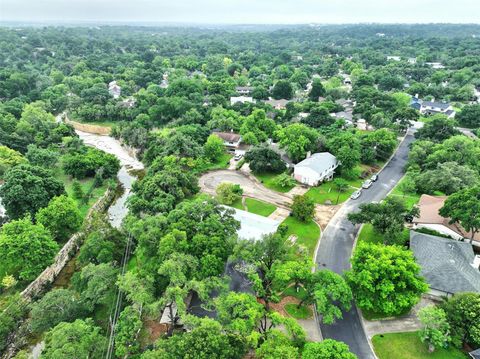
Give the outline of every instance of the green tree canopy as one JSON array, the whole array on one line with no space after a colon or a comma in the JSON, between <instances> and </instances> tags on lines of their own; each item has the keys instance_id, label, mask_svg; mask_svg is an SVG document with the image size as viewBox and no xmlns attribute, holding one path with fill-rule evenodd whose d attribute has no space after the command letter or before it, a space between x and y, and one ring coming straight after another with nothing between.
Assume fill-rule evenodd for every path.
<instances>
[{"instance_id":1,"label":"green tree canopy","mask_svg":"<svg viewBox=\"0 0 480 359\"><path fill-rule=\"evenodd\" d=\"M315 342L307 343L304 347L302 354L302 359L357 359L356 355L350 352L348 345L342 342L337 341L330 339L326 339L320 342Z\"/></svg>"},{"instance_id":2,"label":"green tree canopy","mask_svg":"<svg viewBox=\"0 0 480 359\"><path fill-rule=\"evenodd\" d=\"M285 164L278 153L271 148L265 145L262 146L254 147L248 151L245 155L245 159L249 164L251 170L257 173L267 172L272 173L279 173L284 171L286 167Z\"/></svg>"},{"instance_id":3,"label":"green tree canopy","mask_svg":"<svg viewBox=\"0 0 480 359\"><path fill-rule=\"evenodd\" d=\"M345 275L358 305L363 310L367 310L386 315L397 315L404 312L417 303L421 295L427 291L428 287L424 280L420 275L420 266L415 262L412 252L397 246L389 246L370 244L360 244L356 250L351 260L353 268Z\"/></svg>"},{"instance_id":4,"label":"green tree canopy","mask_svg":"<svg viewBox=\"0 0 480 359\"><path fill-rule=\"evenodd\" d=\"M0 255L2 259L0 266L0 277L9 274L14 276L24 281L29 281L34 279L45 268L52 263L55 256L58 250L58 246L47 229L41 225L32 224L31 219L27 218L12 221L4 225L0 231Z\"/></svg>"}]
</instances>

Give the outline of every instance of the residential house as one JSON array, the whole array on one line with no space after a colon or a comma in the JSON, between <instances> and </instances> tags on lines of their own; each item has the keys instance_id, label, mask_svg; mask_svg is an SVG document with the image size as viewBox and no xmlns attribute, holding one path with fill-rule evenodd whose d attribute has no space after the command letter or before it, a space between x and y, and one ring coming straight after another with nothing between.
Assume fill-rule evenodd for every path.
<instances>
[{"instance_id":1,"label":"residential house","mask_svg":"<svg viewBox=\"0 0 480 359\"><path fill-rule=\"evenodd\" d=\"M338 167L339 163L335 156L334 156L328 152L324 152L320 153L316 153L308 157L294 166L294 178L299 182L311 186L315 186L324 181L332 179L336 168Z\"/></svg>"},{"instance_id":2,"label":"residential house","mask_svg":"<svg viewBox=\"0 0 480 359\"><path fill-rule=\"evenodd\" d=\"M233 105L237 103L253 103L257 102L252 98L254 97L246 96L239 96L237 97L231 97L230 100L231 105Z\"/></svg>"},{"instance_id":3,"label":"residential house","mask_svg":"<svg viewBox=\"0 0 480 359\"><path fill-rule=\"evenodd\" d=\"M387 60L390 61L401 61L401 57L399 56L387 56Z\"/></svg>"},{"instance_id":4,"label":"residential house","mask_svg":"<svg viewBox=\"0 0 480 359\"><path fill-rule=\"evenodd\" d=\"M275 232L280 224L280 221L276 220L249 212L243 210L235 209L234 207L235 212L233 216L236 220L240 222L240 227L237 231L238 237L242 239L249 239L260 240L264 236Z\"/></svg>"},{"instance_id":5,"label":"residential house","mask_svg":"<svg viewBox=\"0 0 480 359\"><path fill-rule=\"evenodd\" d=\"M417 62L417 58L408 58L408 63L412 64L416 64Z\"/></svg>"},{"instance_id":6,"label":"residential house","mask_svg":"<svg viewBox=\"0 0 480 359\"><path fill-rule=\"evenodd\" d=\"M243 96L251 95L254 90L254 87L248 86L239 86L235 89L237 94Z\"/></svg>"},{"instance_id":7,"label":"residential house","mask_svg":"<svg viewBox=\"0 0 480 359\"><path fill-rule=\"evenodd\" d=\"M117 83L117 81L111 81L108 86L108 90L111 96L116 99L120 97L121 93L121 88Z\"/></svg>"},{"instance_id":8,"label":"residential house","mask_svg":"<svg viewBox=\"0 0 480 359\"><path fill-rule=\"evenodd\" d=\"M413 221L414 228L426 228L451 237L457 240L470 240L472 236L472 232L468 232L458 223L450 223L450 219L444 217L439 214L439 211L443 206L447 197L445 196L434 196L423 194L420 198L418 205L419 211L419 216L414 218ZM473 238L472 244L476 246L480 246L480 235L478 232Z\"/></svg>"},{"instance_id":9,"label":"residential house","mask_svg":"<svg viewBox=\"0 0 480 359\"><path fill-rule=\"evenodd\" d=\"M128 108L133 108L135 106L136 102L135 98L133 97L129 97L125 99L119 104L123 107Z\"/></svg>"},{"instance_id":10,"label":"residential house","mask_svg":"<svg viewBox=\"0 0 480 359\"><path fill-rule=\"evenodd\" d=\"M463 292L475 292L480 293L480 285L479 256L475 256L472 247L469 243L461 242L446 238L410 231L410 249L412 250L417 262L421 267L421 274L426 280L430 288L430 294L436 296L450 296L456 293Z\"/></svg>"},{"instance_id":11,"label":"residential house","mask_svg":"<svg viewBox=\"0 0 480 359\"><path fill-rule=\"evenodd\" d=\"M277 100L270 98L269 100L265 101L265 104L267 104L278 110L281 110L286 108L286 105L291 101L289 100L283 99Z\"/></svg>"},{"instance_id":12,"label":"residential house","mask_svg":"<svg viewBox=\"0 0 480 359\"><path fill-rule=\"evenodd\" d=\"M239 149L242 139L241 135L233 132L227 132L213 131L213 133L224 141L224 144L228 152L234 152L238 149Z\"/></svg>"},{"instance_id":13,"label":"residential house","mask_svg":"<svg viewBox=\"0 0 480 359\"><path fill-rule=\"evenodd\" d=\"M435 101L434 99L431 101L423 101L421 105L420 112L422 114L428 115L443 114L447 116L449 118L454 118L456 113L455 112L453 108L449 103Z\"/></svg>"},{"instance_id":14,"label":"residential house","mask_svg":"<svg viewBox=\"0 0 480 359\"><path fill-rule=\"evenodd\" d=\"M445 67L442 63L438 62L426 62L426 65L428 65L432 67L434 69L444 69Z\"/></svg>"},{"instance_id":15,"label":"residential house","mask_svg":"<svg viewBox=\"0 0 480 359\"><path fill-rule=\"evenodd\" d=\"M368 123L365 119L358 119L356 122L356 128L361 131L372 131L373 129L374 128L370 125Z\"/></svg>"},{"instance_id":16,"label":"residential house","mask_svg":"<svg viewBox=\"0 0 480 359\"><path fill-rule=\"evenodd\" d=\"M343 80L344 85L352 85L352 82L350 77L345 77L344 82Z\"/></svg>"}]
</instances>

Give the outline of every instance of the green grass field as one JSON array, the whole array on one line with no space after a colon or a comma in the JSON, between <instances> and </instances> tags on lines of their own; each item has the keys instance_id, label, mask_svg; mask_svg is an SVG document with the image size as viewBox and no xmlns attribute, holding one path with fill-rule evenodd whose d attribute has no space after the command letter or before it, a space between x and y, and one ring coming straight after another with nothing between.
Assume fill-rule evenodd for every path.
<instances>
[{"instance_id":1,"label":"green grass field","mask_svg":"<svg viewBox=\"0 0 480 359\"><path fill-rule=\"evenodd\" d=\"M417 332L407 332L403 333L392 333L376 335L372 338L372 340L375 352L379 359L465 359L468 357L462 352L455 348L445 349L441 348L432 353L428 353L427 344L422 343Z\"/></svg>"},{"instance_id":2,"label":"green grass field","mask_svg":"<svg viewBox=\"0 0 480 359\"><path fill-rule=\"evenodd\" d=\"M94 189L90 198L87 204L80 200L74 199L73 194L73 184L74 180L69 176L64 173L62 169L59 168L56 177L64 183L67 194L76 201L78 207L83 219L85 217L89 209L105 192L108 186L106 180L101 186ZM92 185L94 180L93 178L88 178L79 180L83 191L83 193L87 193Z\"/></svg>"},{"instance_id":3,"label":"green grass field","mask_svg":"<svg viewBox=\"0 0 480 359\"><path fill-rule=\"evenodd\" d=\"M290 304L286 304L284 307L285 311L291 316L296 319L306 319L311 318L313 314L312 310L308 307L303 305L298 308L297 304L291 303Z\"/></svg>"},{"instance_id":4,"label":"green grass field","mask_svg":"<svg viewBox=\"0 0 480 359\"><path fill-rule=\"evenodd\" d=\"M295 286L290 286L282 293L282 297L283 297L291 296L301 300L305 299L306 295L306 292L304 288L302 287L298 288L298 293L294 287Z\"/></svg>"},{"instance_id":5,"label":"green grass field","mask_svg":"<svg viewBox=\"0 0 480 359\"><path fill-rule=\"evenodd\" d=\"M208 171L222 169L226 169L229 167L229 163L233 155L228 153L224 153L214 162L208 163L203 166L195 168L195 172L198 173L203 173Z\"/></svg>"},{"instance_id":6,"label":"green grass field","mask_svg":"<svg viewBox=\"0 0 480 359\"><path fill-rule=\"evenodd\" d=\"M320 236L320 229L318 225L312 220L306 222L302 222L298 220L292 216L290 216L281 223L288 225L287 237L293 234L297 236L296 243L305 247L306 247L310 255L312 256L314 252L317 242Z\"/></svg>"},{"instance_id":7,"label":"green grass field","mask_svg":"<svg viewBox=\"0 0 480 359\"><path fill-rule=\"evenodd\" d=\"M263 216L267 217L275 211L277 207L275 205L254 199L250 198L245 198L245 202L248 212L254 213Z\"/></svg>"},{"instance_id":8,"label":"green grass field","mask_svg":"<svg viewBox=\"0 0 480 359\"><path fill-rule=\"evenodd\" d=\"M278 192L285 193L291 190L294 186L282 187L274 183L274 178L280 174L270 173L254 173L254 176L267 188Z\"/></svg>"},{"instance_id":9,"label":"green grass field","mask_svg":"<svg viewBox=\"0 0 480 359\"><path fill-rule=\"evenodd\" d=\"M324 204L327 200L331 202L331 204L339 204L345 202L355 190L352 186L346 192L340 193L336 191L333 182L325 182L319 186L310 188L307 192L306 195L310 198L316 203L320 204ZM336 202L338 198L338 203Z\"/></svg>"},{"instance_id":10,"label":"green grass field","mask_svg":"<svg viewBox=\"0 0 480 359\"><path fill-rule=\"evenodd\" d=\"M405 204L408 209L411 209L414 205L418 203L419 200L421 195L416 193L406 192L401 191L399 185L404 181L406 177L404 176L397 184L391 193L390 196L394 196L402 200Z\"/></svg>"}]
</instances>

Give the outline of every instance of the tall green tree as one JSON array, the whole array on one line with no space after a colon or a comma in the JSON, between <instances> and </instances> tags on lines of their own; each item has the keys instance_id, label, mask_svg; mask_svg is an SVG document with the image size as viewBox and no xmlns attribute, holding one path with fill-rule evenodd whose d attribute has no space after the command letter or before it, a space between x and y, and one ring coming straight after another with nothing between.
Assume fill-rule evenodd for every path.
<instances>
[{"instance_id":1,"label":"tall green tree","mask_svg":"<svg viewBox=\"0 0 480 359\"><path fill-rule=\"evenodd\" d=\"M62 322L48 332L45 338L45 348L42 353L42 358L48 359L67 358L98 358L102 357L106 345L107 340L101 333L101 328L94 326L92 319L82 320L78 319L71 323Z\"/></svg>"},{"instance_id":2,"label":"tall green tree","mask_svg":"<svg viewBox=\"0 0 480 359\"><path fill-rule=\"evenodd\" d=\"M69 197L62 195L63 196L54 197L49 203L47 207L40 209L36 216L37 222L49 230L56 241L64 241L79 229L82 223L82 217L75 201Z\"/></svg>"},{"instance_id":3,"label":"tall green tree","mask_svg":"<svg viewBox=\"0 0 480 359\"><path fill-rule=\"evenodd\" d=\"M290 158L294 161L297 162L305 158L308 151L315 152L318 148L319 134L313 129L303 124L295 123L282 128L276 132L276 136L279 138L280 146L285 149Z\"/></svg>"},{"instance_id":4,"label":"tall green tree","mask_svg":"<svg viewBox=\"0 0 480 359\"><path fill-rule=\"evenodd\" d=\"M450 326L447 320L445 311L443 309L433 306L428 306L421 309L418 314L418 318L422 324L422 328L420 332L420 337L422 341L427 343L429 352L432 353L437 348L443 348L447 346L450 340L449 331Z\"/></svg>"},{"instance_id":5,"label":"tall green tree","mask_svg":"<svg viewBox=\"0 0 480 359\"><path fill-rule=\"evenodd\" d=\"M448 197L443 206L439 211L440 215L450 219L451 223L459 222L470 234L470 243L472 243L475 235L480 232L480 186L475 187L462 190Z\"/></svg>"},{"instance_id":6,"label":"tall green tree","mask_svg":"<svg viewBox=\"0 0 480 359\"><path fill-rule=\"evenodd\" d=\"M306 344L302 352L302 359L357 359L356 355L350 352L348 345L342 342L337 341L330 339L326 339L320 342L311 342Z\"/></svg>"},{"instance_id":7,"label":"tall green tree","mask_svg":"<svg viewBox=\"0 0 480 359\"><path fill-rule=\"evenodd\" d=\"M292 210L292 216L303 222L307 222L313 218L315 213L315 204L313 200L309 197L305 195L295 195L293 199Z\"/></svg>"},{"instance_id":8,"label":"tall green tree","mask_svg":"<svg viewBox=\"0 0 480 359\"><path fill-rule=\"evenodd\" d=\"M54 258L58 251L58 244L53 240L51 235L48 230L41 225L32 223L28 217L12 221L4 225L0 231L0 257L2 258L0 278L7 274L13 275L23 281L29 281L35 278L45 268L52 263Z\"/></svg>"},{"instance_id":9,"label":"tall green tree","mask_svg":"<svg viewBox=\"0 0 480 359\"><path fill-rule=\"evenodd\" d=\"M420 275L420 267L415 261L412 252L397 246L387 246L371 244L360 244L351 259L352 269L345 275L358 305L362 310L367 310L386 315L398 315L413 307L419 300L422 294L426 292L428 287L425 281Z\"/></svg>"},{"instance_id":10,"label":"tall green tree","mask_svg":"<svg viewBox=\"0 0 480 359\"><path fill-rule=\"evenodd\" d=\"M318 102L319 98L320 97L325 96L326 92L326 91L320 79L314 79L312 82L312 86L310 91L308 95L308 98L312 101Z\"/></svg>"},{"instance_id":11,"label":"tall green tree","mask_svg":"<svg viewBox=\"0 0 480 359\"><path fill-rule=\"evenodd\" d=\"M5 183L0 189L0 196L5 207L7 214L10 218L17 219L27 214L34 216L37 211L41 208L46 207L52 198L61 195L65 193L63 183L53 177L51 172L40 167L23 164L12 168L4 175Z\"/></svg>"},{"instance_id":12,"label":"tall green tree","mask_svg":"<svg viewBox=\"0 0 480 359\"><path fill-rule=\"evenodd\" d=\"M260 173L264 172L279 173L284 171L286 167L280 155L270 147L263 145L265 146L258 146L251 149L245 154L245 159L249 164L250 168L253 172Z\"/></svg>"},{"instance_id":13,"label":"tall green tree","mask_svg":"<svg viewBox=\"0 0 480 359\"><path fill-rule=\"evenodd\" d=\"M289 81L287 80L278 80L280 81L276 82L272 90L272 97L275 99L285 99L290 100L293 96L293 88Z\"/></svg>"}]
</instances>

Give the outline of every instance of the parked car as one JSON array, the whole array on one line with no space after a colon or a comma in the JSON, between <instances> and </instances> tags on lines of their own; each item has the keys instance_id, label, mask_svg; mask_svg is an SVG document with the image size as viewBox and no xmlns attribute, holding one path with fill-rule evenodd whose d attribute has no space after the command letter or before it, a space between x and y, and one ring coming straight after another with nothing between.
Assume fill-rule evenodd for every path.
<instances>
[{"instance_id":1,"label":"parked car","mask_svg":"<svg viewBox=\"0 0 480 359\"><path fill-rule=\"evenodd\" d=\"M243 156L243 154L237 154L234 156L234 160L236 161L239 161Z\"/></svg>"},{"instance_id":2,"label":"parked car","mask_svg":"<svg viewBox=\"0 0 480 359\"><path fill-rule=\"evenodd\" d=\"M370 188L373 183L371 180L367 180L362 184L362 188L366 189Z\"/></svg>"},{"instance_id":3,"label":"parked car","mask_svg":"<svg viewBox=\"0 0 480 359\"><path fill-rule=\"evenodd\" d=\"M373 174L370 179L373 183L374 182L378 180L378 174Z\"/></svg>"},{"instance_id":4,"label":"parked car","mask_svg":"<svg viewBox=\"0 0 480 359\"><path fill-rule=\"evenodd\" d=\"M358 190L353 193L351 193L353 194L349 197L354 200L360 197L361 193L362 193L361 190Z\"/></svg>"}]
</instances>

